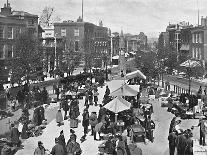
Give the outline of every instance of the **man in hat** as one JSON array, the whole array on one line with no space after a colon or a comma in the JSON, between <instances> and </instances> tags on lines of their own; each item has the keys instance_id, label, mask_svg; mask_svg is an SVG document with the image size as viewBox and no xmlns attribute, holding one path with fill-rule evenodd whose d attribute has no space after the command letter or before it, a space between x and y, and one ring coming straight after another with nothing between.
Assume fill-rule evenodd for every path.
<instances>
[{"instance_id":1,"label":"man in hat","mask_svg":"<svg viewBox=\"0 0 207 155\"><path fill-rule=\"evenodd\" d=\"M169 155L174 155L176 145L176 141L177 137L175 129L174 131L173 129L171 133L170 131L168 138L169 144Z\"/></svg>"},{"instance_id":2,"label":"man in hat","mask_svg":"<svg viewBox=\"0 0 207 155\"><path fill-rule=\"evenodd\" d=\"M63 131L63 129L60 133L60 134L59 138L58 136L59 144L62 145L65 151L66 154L66 146L65 139Z\"/></svg>"},{"instance_id":3,"label":"man in hat","mask_svg":"<svg viewBox=\"0 0 207 155\"><path fill-rule=\"evenodd\" d=\"M54 155L65 155L65 151L62 145L59 144L59 139L57 138L55 138L55 145L52 149L51 154Z\"/></svg>"},{"instance_id":4,"label":"man in hat","mask_svg":"<svg viewBox=\"0 0 207 155\"><path fill-rule=\"evenodd\" d=\"M38 147L35 149L34 154L35 155L45 155L45 153L46 149L44 147L42 142L40 141L38 141Z\"/></svg>"},{"instance_id":5,"label":"man in hat","mask_svg":"<svg viewBox=\"0 0 207 155\"><path fill-rule=\"evenodd\" d=\"M20 138L20 132L18 130L17 126L17 122L13 123L15 124L11 124L11 133L10 134L11 138L11 142L14 144L12 145L19 146L21 142L20 141L19 136Z\"/></svg>"},{"instance_id":6,"label":"man in hat","mask_svg":"<svg viewBox=\"0 0 207 155\"><path fill-rule=\"evenodd\" d=\"M180 128L180 133L179 133L177 138L176 141L177 151L177 155L184 155L184 153L186 146L186 140L187 140L185 135L185 131L184 133Z\"/></svg>"},{"instance_id":7,"label":"man in hat","mask_svg":"<svg viewBox=\"0 0 207 155\"><path fill-rule=\"evenodd\" d=\"M43 89L41 93L42 97L43 104L47 104L48 98L48 93L45 86L44 88L43 86Z\"/></svg>"},{"instance_id":8,"label":"man in hat","mask_svg":"<svg viewBox=\"0 0 207 155\"><path fill-rule=\"evenodd\" d=\"M72 134L68 142L66 147L67 153L67 155L79 155L83 152L82 151L80 147L80 144L76 142L76 136L72 136Z\"/></svg>"},{"instance_id":9,"label":"man in hat","mask_svg":"<svg viewBox=\"0 0 207 155\"><path fill-rule=\"evenodd\" d=\"M92 129L91 134L91 135L95 135L94 134L95 127L98 122L97 117L97 116L96 112L92 112L89 118L89 122L91 126L91 131ZM94 140L96 140L95 136L94 136Z\"/></svg>"},{"instance_id":10,"label":"man in hat","mask_svg":"<svg viewBox=\"0 0 207 155\"><path fill-rule=\"evenodd\" d=\"M88 132L89 120L89 114L88 109L84 109L84 111L82 115L83 117L82 125L84 128L84 134L85 136Z\"/></svg>"},{"instance_id":11,"label":"man in hat","mask_svg":"<svg viewBox=\"0 0 207 155\"><path fill-rule=\"evenodd\" d=\"M198 126L200 126L200 145L203 145L204 147L205 143L205 137L206 131L205 126L204 122L205 123L203 119L201 118L200 117Z\"/></svg>"}]
</instances>

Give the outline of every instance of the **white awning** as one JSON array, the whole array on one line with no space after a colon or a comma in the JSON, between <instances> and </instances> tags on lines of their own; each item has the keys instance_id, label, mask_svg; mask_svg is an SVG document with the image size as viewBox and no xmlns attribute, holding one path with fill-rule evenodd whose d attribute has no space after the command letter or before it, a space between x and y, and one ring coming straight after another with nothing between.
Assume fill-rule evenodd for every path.
<instances>
[{"instance_id":1,"label":"white awning","mask_svg":"<svg viewBox=\"0 0 207 155\"><path fill-rule=\"evenodd\" d=\"M113 56L112 59L119 59L119 55L115 55L117 56Z\"/></svg>"},{"instance_id":2,"label":"white awning","mask_svg":"<svg viewBox=\"0 0 207 155\"><path fill-rule=\"evenodd\" d=\"M126 74L126 79L131 79L137 77L139 77L143 79L146 79L146 76L139 70Z\"/></svg>"},{"instance_id":3,"label":"white awning","mask_svg":"<svg viewBox=\"0 0 207 155\"><path fill-rule=\"evenodd\" d=\"M200 62L195 60L188 60L186 61L181 64L180 65L180 66L185 67L194 68L192 67L197 67L201 66Z\"/></svg>"}]
</instances>

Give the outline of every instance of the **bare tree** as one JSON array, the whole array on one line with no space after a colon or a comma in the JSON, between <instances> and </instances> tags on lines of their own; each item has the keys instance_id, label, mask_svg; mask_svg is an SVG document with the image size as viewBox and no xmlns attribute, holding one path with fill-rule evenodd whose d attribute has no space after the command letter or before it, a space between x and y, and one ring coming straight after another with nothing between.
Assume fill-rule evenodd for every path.
<instances>
[{"instance_id":1,"label":"bare tree","mask_svg":"<svg viewBox=\"0 0 207 155\"><path fill-rule=\"evenodd\" d=\"M61 20L59 16L55 15L55 12L54 7L50 7L46 6L43 10L41 15L40 18L40 25L44 27L48 27L50 26L55 22L57 22Z\"/></svg>"}]
</instances>

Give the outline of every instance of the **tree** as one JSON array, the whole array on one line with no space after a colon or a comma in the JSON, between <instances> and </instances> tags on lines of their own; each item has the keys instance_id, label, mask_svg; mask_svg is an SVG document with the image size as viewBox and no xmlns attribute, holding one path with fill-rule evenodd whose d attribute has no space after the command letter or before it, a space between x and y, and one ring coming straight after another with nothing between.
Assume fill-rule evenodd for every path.
<instances>
[{"instance_id":1,"label":"tree","mask_svg":"<svg viewBox=\"0 0 207 155\"><path fill-rule=\"evenodd\" d=\"M51 26L54 22L57 22L61 20L59 16L55 16L54 13L55 9L54 11L54 7L50 7L46 6L43 10L41 15L40 18L40 25L43 27L47 27Z\"/></svg>"},{"instance_id":2,"label":"tree","mask_svg":"<svg viewBox=\"0 0 207 155\"><path fill-rule=\"evenodd\" d=\"M9 61L9 67L12 71L11 81L21 83L21 80L26 80L26 81L29 85L29 80L30 80L37 70L38 67L42 67L42 63L43 49L38 39L31 35L26 32L23 32L16 41L15 44L15 49L14 58Z\"/></svg>"}]
</instances>

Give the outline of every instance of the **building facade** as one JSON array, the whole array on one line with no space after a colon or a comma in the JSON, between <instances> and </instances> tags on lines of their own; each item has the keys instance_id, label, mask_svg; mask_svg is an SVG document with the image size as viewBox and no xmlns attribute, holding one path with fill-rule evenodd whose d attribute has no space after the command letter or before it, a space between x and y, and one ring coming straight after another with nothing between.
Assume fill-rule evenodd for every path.
<instances>
[{"instance_id":1,"label":"building facade","mask_svg":"<svg viewBox=\"0 0 207 155\"><path fill-rule=\"evenodd\" d=\"M100 67L100 64L102 64L102 58L101 58L104 54L102 53L105 53L105 55L109 55L110 54L108 48L108 38L109 40L108 33L108 29L107 27L103 27L102 22L98 26L93 24L94 23L84 22L79 16L79 18L76 22L72 21L64 21L61 23L54 23L54 32L56 36L63 37L65 41L65 48L67 52L78 52L82 53L82 59L87 69L93 67L93 66Z\"/></svg>"},{"instance_id":2,"label":"building facade","mask_svg":"<svg viewBox=\"0 0 207 155\"><path fill-rule=\"evenodd\" d=\"M6 65L8 60L13 58L14 56L15 58L15 41L22 32L27 31L36 37L42 36L39 33L38 19L38 16L22 11L12 11L12 9L10 5L11 4L7 2L1 10L0 15L0 67L0 80L3 81L8 81L9 73L9 71L7 65Z\"/></svg>"}]
</instances>

